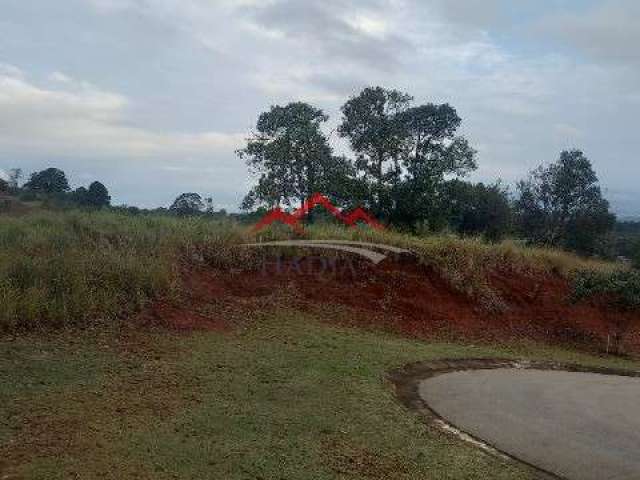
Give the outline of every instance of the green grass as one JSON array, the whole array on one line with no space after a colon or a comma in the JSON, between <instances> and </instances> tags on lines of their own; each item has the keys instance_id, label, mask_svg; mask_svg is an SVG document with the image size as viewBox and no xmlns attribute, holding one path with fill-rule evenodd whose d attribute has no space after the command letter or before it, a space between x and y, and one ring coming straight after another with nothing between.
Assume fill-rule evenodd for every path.
<instances>
[{"instance_id":1,"label":"green grass","mask_svg":"<svg viewBox=\"0 0 640 480\"><path fill-rule=\"evenodd\" d=\"M238 262L243 252L230 246L239 242L243 232L235 227L197 219L179 219L168 217L132 216L103 212L86 213L42 211L36 214L19 217L1 217L0 222L0 332L62 327L71 325L84 326L97 321L110 322L140 309L151 299L171 292L178 283L177 265L181 258L193 262L206 260L213 264L225 262Z\"/></svg>"},{"instance_id":2,"label":"green grass","mask_svg":"<svg viewBox=\"0 0 640 480\"><path fill-rule=\"evenodd\" d=\"M385 372L408 362L443 357L520 357L633 368L639 365L622 359L597 358L544 346L482 347L423 343L385 334L332 327L311 314L282 309L257 316L232 333L173 334L128 326L135 313L160 296L179 295L182 270L197 265L224 270L255 267L268 250L237 248L242 242L286 238L291 233L278 227L254 236L245 228L231 222L100 212L57 212L39 210L22 216L0 216L0 356L0 479L126 478L157 479L256 479L465 478L528 479L532 473L525 468L503 462L422 423L396 401L384 379ZM422 262L432 266L455 288L490 306L501 303L488 281L491 272L509 270L525 274L555 274L569 278L577 271L608 273L622 268L616 264L585 260L563 252L526 248L511 241L496 245L448 236L413 237L390 231L352 230L325 225L308 228L307 236L319 239L348 239L388 243L413 250ZM294 254L289 248L272 254Z\"/></svg>"},{"instance_id":3,"label":"green grass","mask_svg":"<svg viewBox=\"0 0 640 480\"><path fill-rule=\"evenodd\" d=\"M530 470L496 459L434 428L427 427L396 401L383 375L390 369L412 361L448 357L523 357L638 369L639 364L620 359L608 359L533 345L508 348L429 344L384 334L333 327L308 314L282 310L263 314L240 330L229 333L200 332L191 335L145 332L124 333L101 329L47 337L30 335L0 342L0 470L9 478L42 479L70 478L213 479L387 479L531 479Z\"/></svg>"},{"instance_id":4,"label":"green grass","mask_svg":"<svg viewBox=\"0 0 640 480\"><path fill-rule=\"evenodd\" d=\"M253 236L248 229L230 222L160 216L134 216L111 212L39 211L18 217L0 216L0 333L90 325L94 323L112 324L143 308L150 300L174 292L180 286L179 265L198 263L220 268L250 268L266 250L236 248L240 243L262 239L283 238L291 235L287 229L273 229ZM622 268L616 264L582 259L566 252L527 248L510 241L495 245L485 243L478 239L462 239L451 236L414 237L390 231L381 232L324 225L308 228L307 236L320 239L348 239L381 242L409 248L419 256L421 261L434 267L454 287L490 308L500 306L501 299L488 282L489 274L498 269L529 273L553 273L569 277L576 271L610 272Z\"/></svg>"}]
</instances>

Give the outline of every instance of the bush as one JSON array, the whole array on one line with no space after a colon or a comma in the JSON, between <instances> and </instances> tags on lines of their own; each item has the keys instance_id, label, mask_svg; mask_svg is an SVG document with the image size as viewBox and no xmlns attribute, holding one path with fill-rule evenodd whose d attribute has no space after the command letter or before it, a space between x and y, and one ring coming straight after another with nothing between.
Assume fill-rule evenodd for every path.
<instances>
[{"instance_id":1,"label":"bush","mask_svg":"<svg viewBox=\"0 0 640 480\"><path fill-rule=\"evenodd\" d=\"M622 309L635 309L640 307L640 271L634 270L619 270L607 273L591 271L578 273L574 279L573 286L573 298L577 301L590 298L599 297L603 298Z\"/></svg>"}]
</instances>

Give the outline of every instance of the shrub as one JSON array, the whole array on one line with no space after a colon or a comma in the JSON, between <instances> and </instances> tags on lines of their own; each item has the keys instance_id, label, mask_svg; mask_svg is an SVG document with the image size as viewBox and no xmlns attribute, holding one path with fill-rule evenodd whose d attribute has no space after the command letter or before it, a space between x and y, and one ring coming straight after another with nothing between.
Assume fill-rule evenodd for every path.
<instances>
[{"instance_id":1,"label":"shrub","mask_svg":"<svg viewBox=\"0 0 640 480\"><path fill-rule=\"evenodd\" d=\"M620 270L607 273L603 272L588 271L577 274L573 283L573 297L576 301L596 297L600 297L605 299L620 308L625 309L635 309L640 307L640 271L634 270Z\"/></svg>"}]
</instances>

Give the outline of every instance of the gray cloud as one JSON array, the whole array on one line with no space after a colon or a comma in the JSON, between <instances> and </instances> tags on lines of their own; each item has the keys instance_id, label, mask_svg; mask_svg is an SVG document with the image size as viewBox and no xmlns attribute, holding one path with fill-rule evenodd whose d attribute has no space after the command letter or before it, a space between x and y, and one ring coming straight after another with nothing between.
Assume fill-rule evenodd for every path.
<instances>
[{"instance_id":1,"label":"gray cloud","mask_svg":"<svg viewBox=\"0 0 640 480\"><path fill-rule=\"evenodd\" d=\"M591 157L619 212L640 212L637 182L640 166L632 154L640 148L634 127L640 107L639 65L631 50L639 32L631 23L634 1L612 0L596 4L574 0L526 1L488 0L457 1L379 0L68 0L60 3L25 0L4 5L0 26L4 36L0 48L0 168L23 166L27 171L55 164L66 169L77 183L99 177L109 184L117 201L147 205L168 204L180 191L198 191L212 195L218 204L233 208L247 189L246 169L233 153L262 111L272 104L305 99L323 108L332 116L329 131L337 125L341 102L368 84L402 89L414 95L417 101L450 102L463 117L463 129L480 153L480 168L474 179L514 181L540 162L554 160L562 148L581 147ZM337 148L345 147L334 135L332 140Z\"/></svg>"},{"instance_id":2,"label":"gray cloud","mask_svg":"<svg viewBox=\"0 0 640 480\"><path fill-rule=\"evenodd\" d=\"M389 2L349 2L345 1L303 2L292 0L281 0L274 3L259 6L247 7L247 11L258 26L276 34L280 34L293 41L303 43L310 56L333 56L380 70L392 70L400 66L399 53L404 53L413 49L413 44L395 33L386 30L384 11L391 6Z\"/></svg>"},{"instance_id":3,"label":"gray cloud","mask_svg":"<svg viewBox=\"0 0 640 480\"><path fill-rule=\"evenodd\" d=\"M631 64L636 68L640 68L640 58L637 47L640 43L640 29L637 24L640 16L640 3L635 0L606 0L595 4L590 8L579 12L566 11L547 17L540 21L538 27L541 32L551 35L556 39L577 50L600 61L608 63L616 62L626 64Z\"/></svg>"}]
</instances>

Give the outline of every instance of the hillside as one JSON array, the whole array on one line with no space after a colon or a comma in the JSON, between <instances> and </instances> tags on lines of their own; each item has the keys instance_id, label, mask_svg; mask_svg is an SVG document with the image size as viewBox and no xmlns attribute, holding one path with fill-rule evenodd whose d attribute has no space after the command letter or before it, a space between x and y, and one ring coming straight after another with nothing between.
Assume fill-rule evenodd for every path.
<instances>
[{"instance_id":1,"label":"hillside","mask_svg":"<svg viewBox=\"0 0 640 480\"><path fill-rule=\"evenodd\" d=\"M543 478L529 465L488 453L431 423L427 425L398 401L389 372L427 360L482 358L556 362L593 367L637 369L639 315L624 311L604 296L572 302L576 271L617 279L621 265L589 261L558 251L525 248L511 242L493 244L447 236L412 237L395 233L321 226L306 229L304 240L361 241L380 253L383 245L410 250L374 263L351 252L306 247L264 246L269 241L290 238L290 232L278 227L256 234L241 225L207 219L103 212L43 211L2 217L0 231L0 477L41 479L94 478L114 479L265 478L415 479L484 478L533 480ZM608 345L612 354L621 346L627 355L604 355ZM246 247L250 242L262 242L262 247Z\"/></svg>"},{"instance_id":2,"label":"hillside","mask_svg":"<svg viewBox=\"0 0 640 480\"><path fill-rule=\"evenodd\" d=\"M527 248L511 242L490 245L478 240L445 236L415 237L388 232L330 227L311 227L305 234L308 239L358 240L401 247L413 252L400 258L389 258L378 266L343 252L321 252L333 261L331 271L318 266L318 252L292 247L246 248L241 244L289 237L283 228L260 233L258 238L246 228L230 222L217 222L205 219L181 219L162 216L133 216L102 212L44 212L5 219L0 228L0 292L5 300L0 307L0 326L7 332L76 327L117 322L152 322L178 328L207 328L218 323L219 311L198 312L198 305L214 300L233 309L243 298L262 299L284 308L318 309L333 305L342 305L354 311L348 323L399 332L415 337L470 341L500 341L516 339L579 345L603 351L614 342L623 342L631 351L638 347L639 314L614 308L604 300L571 301L572 279L577 272L612 272L624 267L610 263L587 260L559 251Z\"/></svg>"}]
</instances>

